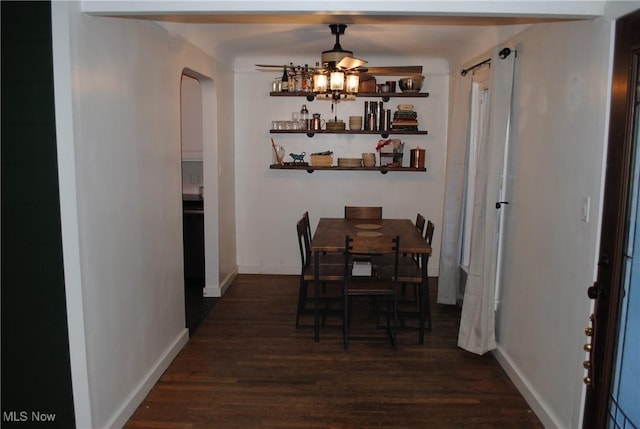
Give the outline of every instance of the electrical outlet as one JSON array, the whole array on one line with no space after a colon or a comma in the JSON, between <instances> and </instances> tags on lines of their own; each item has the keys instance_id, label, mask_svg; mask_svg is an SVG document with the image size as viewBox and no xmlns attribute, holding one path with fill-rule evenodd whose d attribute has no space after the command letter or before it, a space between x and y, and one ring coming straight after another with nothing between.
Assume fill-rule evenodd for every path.
<instances>
[{"instance_id":1,"label":"electrical outlet","mask_svg":"<svg viewBox=\"0 0 640 429\"><path fill-rule=\"evenodd\" d=\"M191 174L190 179L190 183L193 184L199 184L201 183L201 179L199 175L197 174Z\"/></svg>"}]
</instances>

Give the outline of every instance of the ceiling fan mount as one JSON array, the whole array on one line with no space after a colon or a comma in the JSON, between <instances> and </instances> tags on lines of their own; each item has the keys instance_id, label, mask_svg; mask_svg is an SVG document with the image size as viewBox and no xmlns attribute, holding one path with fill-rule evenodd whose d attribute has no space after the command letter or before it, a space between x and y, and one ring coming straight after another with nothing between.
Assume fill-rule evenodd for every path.
<instances>
[{"instance_id":1,"label":"ceiling fan mount","mask_svg":"<svg viewBox=\"0 0 640 429\"><path fill-rule=\"evenodd\" d=\"M332 35L335 35L336 40L334 46L331 50L326 50L322 52L321 59L322 64L327 64L330 66L336 66L340 61L346 57L353 57L353 52L343 49L340 44L340 36L345 34L345 31L348 25L342 24L331 24L329 26Z\"/></svg>"}]
</instances>

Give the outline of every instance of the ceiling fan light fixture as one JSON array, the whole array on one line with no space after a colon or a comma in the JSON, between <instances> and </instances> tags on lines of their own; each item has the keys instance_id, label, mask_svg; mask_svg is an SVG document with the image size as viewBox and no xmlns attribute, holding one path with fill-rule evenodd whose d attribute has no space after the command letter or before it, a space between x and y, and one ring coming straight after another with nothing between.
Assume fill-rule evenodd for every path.
<instances>
[{"instance_id":1,"label":"ceiling fan light fixture","mask_svg":"<svg viewBox=\"0 0 640 429\"><path fill-rule=\"evenodd\" d=\"M328 90L328 78L326 74L322 73L315 73L313 76L312 91L315 93L326 93Z\"/></svg>"},{"instance_id":2,"label":"ceiling fan light fixture","mask_svg":"<svg viewBox=\"0 0 640 429\"><path fill-rule=\"evenodd\" d=\"M350 74L347 74L346 79L346 87L345 92L349 94L355 94L358 92L359 84L359 75L354 73Z\"/></svg>"},{"instance_id":3,"label":"ceiling fan light fixture","mask_svg":"<svg viewBox=\"0 0 640 429\"><path fill-rule=\"evenodd\" d=\"M332 34L336 36L336 41L332 50L322 52L322 62L323 66L321 69L317 68L313 76L312 91L319 97L327 99L331 99L336 102L342 99L354 100L359 88L359 74L357 69L368 62L353 57L353 52L349 51L343 50L339 42L339 37L344 33L347 26L343 24L333 24L329 26Z\"/></svg>"},{"instance_id":4,"label":"ceiling fan light fixture","mask_svg":"<svg viewBox=\"0 0 640 429\"><path fill-rule=\"evenodd\" d=\"M343 91L345 84L345 76L344 72L337 70L333 70L330 74L330 89L333 91Z\"/></svg>"}]
</instances>

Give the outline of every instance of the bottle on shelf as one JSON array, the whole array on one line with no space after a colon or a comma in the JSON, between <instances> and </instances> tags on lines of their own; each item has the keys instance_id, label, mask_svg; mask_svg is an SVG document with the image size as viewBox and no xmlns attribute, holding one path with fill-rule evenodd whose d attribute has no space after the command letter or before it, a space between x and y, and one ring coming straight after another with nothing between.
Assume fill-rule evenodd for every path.
<instances>
[{"instance_id":1,"label":"bottle on shelf","mask_svg":"<svg viewBox=\"0 0 640 429\"><path fill-rule=\"evenodd\" d=\"M369 114L370 112L369 101L365 101L364 104L363 129L365 130L369 130Z\"/></svg>"},{"instance_id":2,"label":"bottle on shelf","mask_svg":"<svg viewBox=\"0 0 640 429\"><path fill-rule=\"evenodd\" d=\"M289 92L295 92L296 90L295 75L295 70L294 66L292 62L291 61L289 66L288 73L288 82Z\"/></svg>"},{"instance_id":3,"label":"bottle on shelf","mask_svg":"<svg viewBox=\"0 0 640 429\"><path fill-rule=\"evenodd\" d=\"M281 91L284 92L288 92L289 88L288 81L288 75L287 66L285 65L283 69L283 74L281 80Z\"/></svg>"},{"instance_id":4,"label":"bottle on shelf","mask_svg":"<svg viewBox=\"0 0 640 429\"><path fill-rule=\"evenodd\" d=\"M376 110L376 117L377 119L376 130L384 130L384 111L385 111L384 107L384 103L381 101L377 103Z\"/></svg>"},{"instance_id":5,"label":"bottle on shelf","mask_svg":"<svg viewBox=\"0 0 640 429\"><path fill-rule=\"evenodd\" d=\"M305 130L309 130L310 128L309 113L306 104L303 104L300 111L299 118L301 129Z\"/></svg>"},{"instance_id":6,"label":"bottle on shelf","mask_svg":"<svg viewBox=\"0 0 640 429\"><path fill-rule=\"evenodd\" d=\"M367 115L367 130L373 131L378 130L379 121L378 117L379 107L379 102L373 101L369 103L369 111Z\"/></svg>"},{"instance_id":7,"label":"bottle on shelf","mask_svg":"<svg viewBox=\"0 0 640 429\"><path fill-rule=\"evenodd\" d=\"M302 91L307 92L311 91L310 90L309 85L309 71L308 64L305 64L305 65L302 71L302 80L301 85L302 87Z\"/></svg>"},{"instance_id":8,"label":"bottle on shelf","mask_svg":"<svg viewBox=\"0 0 640 429\"><path fill-rule=\"evenodd\" d=\"M302 68L298 65L295 69L295 88L296 92L301 92L302 90L302 83L303 77Z\"/></svg>"}]
</instances>

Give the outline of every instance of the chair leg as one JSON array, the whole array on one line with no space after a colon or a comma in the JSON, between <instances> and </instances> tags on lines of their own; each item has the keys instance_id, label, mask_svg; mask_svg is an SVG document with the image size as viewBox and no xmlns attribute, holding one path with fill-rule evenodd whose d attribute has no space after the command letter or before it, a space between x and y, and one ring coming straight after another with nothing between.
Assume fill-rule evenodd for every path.
<instances>
[{"instance_id":1,"label":"chair leg","mask_svg":"<svg viewBox=\"0 0 640 429\"><path fill-rule=\"evenodd\" d=\"M393 304L392 303L393 308L392 313L393 311L392 320L393 318L392 325L392 345L395 352L397 349L398 338L397 337L397 322L398 314L397 291L394 291L394 294L392 298Z\"/></svg>"},{"instance_id":2,"label":"chair leg","mask_svg":"<svg viewBox=\"0 0 640 429\"><path fill-rule=\"evenodd\" d=\"M430 331L432 330L431 312L430 303L429 286L427 282L426 294L424 302L425 302L425 308L427 321L426 326L427 324L427 330Z\"/></svg>"},{"instance_id":3,"label":"chair leg","mask_svg":"<svg viewBox=\"0 0 640 429\"><path fill-rule=\"evenodd\" d=\"M431 331L432 329L431 310L430 301L429 286L427 282L425 293L423 297L421 293L421 288L419 284L416 284L416 295L424 308L420 311L424 311L424 315L420 315L425 319L425 331Z\"/></svg>"},{"instance_id":4,"label":"chair leg","mask_svg":"<svg viewBox=\"0 0 640 429\"><path fill-rule=\"evenodd\" d=\"M300 321L300 317L305 308L307 298L308 284L305 280L301 278L299 288L298 300L296 320L296 329L299 328Z\"/></svg>"},{"instance_id":5,"label":"chair leg","mask_svg":"<svg viewBox=\"0 0 640 429\"><path fill-rule=\"evenodd\" d=\"M349 350L348 349L348 336L349 314L349 297L345 290L344 294L343 315L343 346L345 351Z\"/></svg>"}]
</instances>

